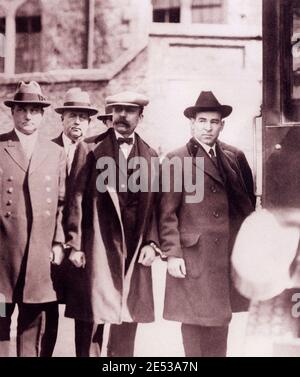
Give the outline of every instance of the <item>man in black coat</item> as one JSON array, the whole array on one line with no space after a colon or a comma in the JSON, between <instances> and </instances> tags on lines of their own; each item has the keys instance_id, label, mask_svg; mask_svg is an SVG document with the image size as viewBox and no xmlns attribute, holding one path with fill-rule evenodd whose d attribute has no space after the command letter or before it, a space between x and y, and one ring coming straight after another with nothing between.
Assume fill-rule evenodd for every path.
<instances>
[{"instance_id":1,"label":"man in black coat","mask_svg":"<svg viewBox=\"0 0 300 377\"><path fill-rule=\"evenodd\" d=\"M175 157L181 162L178 169L171 170L171 190L165 189L164 184L160 206L159 232L162 250L168 258L164 313L164 319L182 322L182 336L186 356L226 356L228 326L233 311L245 310L248 302L236 293L232 285L230 275L230 254L236 234L244 218L253 211L255 201L251 171L243 152L217 140L224 126L224 118L231 114L232 108L219 103L212 92L201 92L196 104L186 109L183 114L191 120L192 138L185 146L169 154L162 167L163 170L168 160ZM192 194L181 177L188 177L195 183L195 190L202 190L203 198L198 194L199 200L191 200ZM188 176L185 172L188 162L191 166L191 172ZM180 181L180 189L173 189ZM197 174L200 178L197 183Z\"/></svg>"},{"instance_id":2,"label":"man in black coat","mask_svg":"<svg viewBox=\"0 0 300 377\"><path fill-rule=\"evenodd\" d=\"M143 116L143 109L148 103L148 99L143 95L131 92L125 92L106 98L106 105L112 108L114 126L88 143L80 143L74 159L71 175L72 187L69 197L67 225L67 243L73 249L71 261L77 269L73 271L73 283L67 294L66 316L75 318L76 356L89 356L92 341L97 341L101 349L103 323L111 323L108 347L108 356L133 356L137 324L141 322L150 322L154 320L154 308L152 286L151 265L155 257L155 247L151 246L157 239L154 214L155 194L152 190L152 185L157 176L151 176L151 158L157 159L157 153L145 143L135 130ZM139 179L144 189L132 190L130 182L136 170L131 164L135 160L141 163ZM108 176L104 179L106 162L113 167Z\"/></svg>"}]
</instances>

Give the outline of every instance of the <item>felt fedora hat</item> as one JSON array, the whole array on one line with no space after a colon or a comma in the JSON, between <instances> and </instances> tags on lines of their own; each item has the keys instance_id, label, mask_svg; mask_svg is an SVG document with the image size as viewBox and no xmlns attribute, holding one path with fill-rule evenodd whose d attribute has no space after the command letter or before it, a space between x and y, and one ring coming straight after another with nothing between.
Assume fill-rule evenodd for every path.
<instances>
[{"instance_id":1,"label":"felt fedora hat","mask_svg":"<svg viewBox=\"0 0 300 377\"><path fill-rule=\"evenodd\" d=\"M43 95L39 84L35 81L31 81L27 83L23 81L20 81L17 86L16 91L12 100L4 100L4 104L9 107L13 107L16 104L35 104L44 107L48 107L51 103L47 101Z\"/></svg>"},{"instance_id":2,"label":"felt fedora hat","mask_svg":"<svg viewBox=\"0 0 300 377\"><path fill-rule=\"evenodd\" d=\"M106 106L105 109L105 113L103 114L98 115L97 118L98 119L102 121L111 120L112 120L112 110L110 106Z\"/></svg>"},{"instance_id":3,"label":"felt fedora hat","mask_svg":"<svg viewBox=\"0 0 300 377\"><path fill-rule=\"evenodd\" d=\"M139 93L128 91L126 91L107 97L105 102L106 106L122 105L125 106L142 107L146 106L149 102L148 98L144 95Z\"/></svg>"},{"instance_id":4,"label":"felt fedora hat","mask_svg":"<svg viewBox=\"0 0 300 377\"><path fill-rule=\"evenodd\" d=\"M227 105L221 105L217 99L211 91L202 91L199 96L194 106L189 107L184 110L184 115L189 119L194 117L197 112L204 111L217 111L221 113L222 118L224 118L230 115L232 111L232 107Z\"/></svg>"},{"instance_id":5,"label":"felt fedora hat","mask_svg":"<svg viewBox=\"0 0 300 377\"><path fill-rule=\"evenodd\" d=\"M62 107L55 108L55 111L60 114L67 110L79 110L88 112L90 115L94 115L98 113L98 110L91 105L90 98L88 93L81 90L81 88L77 87L76 88L72 88L67 91L65 97L64 103Z\"/></svg>"}]
</instances>

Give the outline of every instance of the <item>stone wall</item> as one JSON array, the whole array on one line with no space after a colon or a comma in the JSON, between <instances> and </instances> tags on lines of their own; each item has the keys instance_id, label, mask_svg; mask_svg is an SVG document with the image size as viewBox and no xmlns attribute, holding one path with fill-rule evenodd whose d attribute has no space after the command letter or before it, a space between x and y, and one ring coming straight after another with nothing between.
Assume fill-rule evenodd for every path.
<instances>
[{"instance_id":1,"label":"stone wall","mask_svg":"<svg viewBox=\"0 0 300 377\"><path fill-rule=\"evenodd\" d=\"M42 0L42 53L43 59L42 66L44 71L55 69L69 69L84 68L86 64L87 31L86 0L66 0L62 1L58 0Z\"/></svg>"},{"instance_id":2,"label":"stone wall","mask_svg":"<svg viewBox=\"0 0 300 377\"><path fill-rule=\"evenodd\" d=\"M93 79L93 80L81 81L74 79L64 82L51 83L44 79L42 74L39 76L43 93L52 103L52 107L45 109L44 124L42 131L43 134L49 137L54 137L61 131L60 120L60 116L54 110L54 108L62 105L64 101L64 96L67 90L73 87L78 86L89 93L92 104L99 108L100 113L104 113L104 105L105 97L120 91L127 90L139 90L147 93L147 88L145 82L147 70L147 62L148 58L147 49L142 52L132 61L115 77L110 81ZM6 132L13 127L10 109L3 104L4 99L12 99L16 86L16 82L11 82L0 86L0 96L1 100L0 107L0 133ZM89 133L92 134L103 132L105 129L102 122L93 117L90 128Z\"/></svg>"}]
</instances>

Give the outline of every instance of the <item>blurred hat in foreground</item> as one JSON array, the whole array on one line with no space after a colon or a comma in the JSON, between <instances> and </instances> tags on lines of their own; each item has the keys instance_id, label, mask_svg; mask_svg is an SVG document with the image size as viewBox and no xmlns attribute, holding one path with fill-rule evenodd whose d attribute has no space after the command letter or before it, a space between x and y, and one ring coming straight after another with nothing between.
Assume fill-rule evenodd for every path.
<instances>
[{"instance_id":1,"label":"blurred hat in foreground","mask_svg":"<svg viewBox=\"0 0 300 377\"><path fill-rule=\"evenodd\" d=\"M237 236L233 250L232 256L233 278L235 285L242 295L250 299L263 301L278 295L286 289L292 287L292 282L290 274L290 268L292 263L296 256L299 242L299 228L295 226L287 226L282 222L272 213L264 209L252 213L243 223Z\"/></svg>"}]
</instances>

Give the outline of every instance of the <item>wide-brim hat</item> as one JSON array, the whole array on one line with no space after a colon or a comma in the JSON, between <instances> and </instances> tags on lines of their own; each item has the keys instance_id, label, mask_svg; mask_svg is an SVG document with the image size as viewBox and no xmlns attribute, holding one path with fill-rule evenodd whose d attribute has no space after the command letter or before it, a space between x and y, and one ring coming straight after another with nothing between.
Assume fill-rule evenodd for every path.
<instances>
[{"instance_id":1,"label":"wide-brim hat","mask_svg":"<svg viewBox=\"0 0 300 377\"><path fill-rule=\"evenodd\" d=\"M101 115L97 116L97 119L102 120L100 121L112 120L113 116L112 118L112 113L108 113L110 114L99 114Z\"/></svg>"},{"instance_id":2,"label":"wide-brim hat","mask_svg":"<svg viewBox=\"0 0 300 377\"><path fill-rule=\"evenodd\" d=\"M97 118L98 119L102 121L111 120L112 120L113 114L112 115L112 110L110 106L106 106L105 109L105 113L103 114L98 115Z\"/></svg>"},{"instance_id":3,"label":"wide-brim hat","mask_svg":"<svg viewBox=\"0 0 300 377\"><path fill-rule=\"evenodd\" d=\"M232 111L232 107L227 105L221 105L217 99L211 91L202 91L199 96L194 106L189 107L184 110L184 115L189 119L194 117L197 112L206 111L217 111L221 113L222 118L224 118L230 115Z\"/></svg>"},{"instance_id":4,"label":"wide-brim hat","mask_svg":"<svg viewBox=\"0 0 300 377\"><path fill-rule=\"evenodd\" d=\"M16 91L14 95L13 100L4 100L4 104L10 108L17 104L33 104L38 105L43 107L47 107L51 105L46 99L43 95L39 84L35 81L31 81L27 83L20 81L17 86Z\"/></svg>"},{"instance_id":5,"label":"wide-brim hat","mask_svg":"<svg viewBox=\"0 0 300 377\"><path fill-rule=\"evenodd\" d=\"M56 108L55 109L56 112L60 114L67 110L78 110L87 112L91 115L94 115L98 113L98 109L92 106L90 100L89 94L76 87L77 88L72 88L68 90L65 96L65 100L63 106Z\"/></svg>"},{"instance_id":6,"label":"wide-brim hat","mask_svg":"<svg viewBox=\"0 0 300 377\"><path fill-rule=\"evenodd\" d=\"M112 95L107 97L105 102L106 106L110 106L121 105L125 106L142 107L146 106L149 102L148 98L144 95L139 93L128 91L127 91Z\"/></svg>"}]
</instances>

